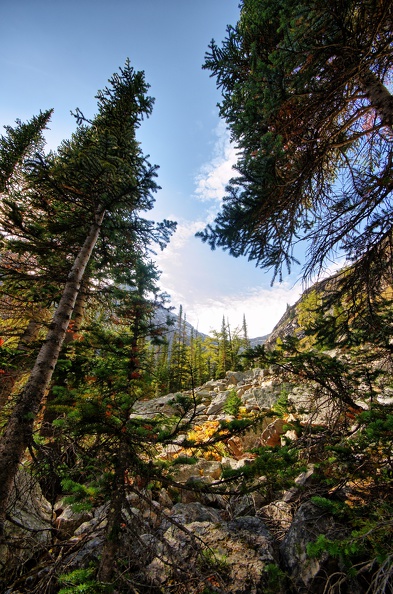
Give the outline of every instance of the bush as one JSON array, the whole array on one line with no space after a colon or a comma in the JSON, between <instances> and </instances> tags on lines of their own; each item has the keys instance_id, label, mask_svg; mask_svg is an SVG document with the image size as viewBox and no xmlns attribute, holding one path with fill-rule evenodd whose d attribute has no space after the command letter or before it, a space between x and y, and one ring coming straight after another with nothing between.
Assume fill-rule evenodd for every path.
<instances>
[{"instance_id":1,"label":"bush","mask_svg":"<svg viewBox=\"0 0 393 594\"><path fill-rule=\"evenodd\" d=\"M224 412L231 415L236 416L238 415L239 411L239 409L242 403L241 399L237 395L236 391L234 389L230 391L230 392L226 399L224 406Z\"/></svg>"}]
</instances>

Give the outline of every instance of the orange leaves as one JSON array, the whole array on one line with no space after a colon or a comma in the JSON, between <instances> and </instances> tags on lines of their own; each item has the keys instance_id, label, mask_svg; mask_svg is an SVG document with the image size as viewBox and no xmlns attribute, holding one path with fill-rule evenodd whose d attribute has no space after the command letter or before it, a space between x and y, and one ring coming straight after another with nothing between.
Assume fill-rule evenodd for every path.
<instances>
[{"instance_id":1,"label":"orange leaves","mask_svg":"<svg viewBox=\"0 0 393 594\"><path fill-rule=\"evenodd\" d=\"M74 320L70 320L68 326L67 331L66 331L69 336L72 340L82 341L84 338L82 334L74 330L75 325L75 321Z\"/></svg>"},{"instance_id":2,"label":"orange leaves","mask_svg":"<svg viewBox=\"0 0 393 594\"><path fill-rule=\"evenodd\" d=\"M202 444L208 441L212 438L218 435L224 437L227 432L220 429L220 425L219 421L207 421L199 426L195 426L194 429L189 432L188 438L198 444Z\"/></svg>"}]
</instances>

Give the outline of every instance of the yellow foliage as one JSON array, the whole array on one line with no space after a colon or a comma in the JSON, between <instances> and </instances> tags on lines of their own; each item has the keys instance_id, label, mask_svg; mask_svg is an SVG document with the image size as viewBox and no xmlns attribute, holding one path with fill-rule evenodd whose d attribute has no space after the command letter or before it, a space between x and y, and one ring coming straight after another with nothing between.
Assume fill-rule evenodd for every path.
<instances>
[{"instance_id":1,"label":"yellow foliage","mask_svg":"<svg viewBox=\"0 0 393 594\"><path fill-rule=\"evenodd\" d=\"M226 432L220 431L220 423L217 421L207 421L199 426L195 426L188 434L188 439L200 444L204 443L210 440L214 436L218 434L224 436Z\"/></svg>"}]
</instances>

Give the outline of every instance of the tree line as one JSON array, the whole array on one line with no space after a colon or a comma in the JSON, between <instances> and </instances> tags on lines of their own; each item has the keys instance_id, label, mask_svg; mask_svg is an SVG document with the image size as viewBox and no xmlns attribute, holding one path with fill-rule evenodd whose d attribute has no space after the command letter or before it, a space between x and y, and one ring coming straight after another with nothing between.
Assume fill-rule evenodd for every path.
<instances>
[{"instance_id":1,"label":"tree line","mask_svg":"<svg viewBox=\"0 0 393 594\"><path fill-rule=\"evenodd\" d=\"M186 316L181 305L174 327L169 327L169 340L158 346L151 345L151 359L155 377L154 382L157 394L165 394L185 390L190 390L212 379L225 378L225 373L230 370L244 370L245 361L243 357L245 351L250 345L248 334L246 318L243 316L242 328L231 328L229 320L223 315L220 331L212 330L209 336L202 335L192 327L188 329L186 325Z\"/></svg>"}]
</instances>

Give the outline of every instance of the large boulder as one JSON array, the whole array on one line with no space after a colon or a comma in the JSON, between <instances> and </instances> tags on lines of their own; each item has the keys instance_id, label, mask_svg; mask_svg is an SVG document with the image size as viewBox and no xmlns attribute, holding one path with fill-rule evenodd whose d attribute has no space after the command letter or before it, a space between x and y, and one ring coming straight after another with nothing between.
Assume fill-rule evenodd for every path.
<instances>
[{"instance_id":1,"label":"large boulder","mask_svg":"<svg viewBox=\"0 0 393 594\"><path fill-rule=\"evenodd\" d=\"M130 416L130 418L144 418L165 417L179 414L180 409L176 402L176 394L169 394L164 396L150 400L143 401L143 400L136 402L133 408L133 412Z\"/></svg>"},{"instance_id":2,"label":"large boulder","mask_svg":"<svg viewBox=\"0 0 393 594\"><path fill-rule=\"evenodd\" d=\"M220 463L216 461L208 461L201 458L196 464L178 464L173 466L171 470L172 479L179 483L185 483L191 479L198 479L204 477L213 480L217 480L221 477L222 467Z\"/></svg>"},{"instance_id":3,"label":"large boulder","mask_svg":"<svg viewBox=\"0 0 393 594\"><path fill-rule=\"evenodd\" d=\"M0 569L8 569L16 564L21 565L50 545L52 538L53 525L52 520L53 516L51 504L44 497L37 481L29 474L25 470L21 469L16 476L8 507L9 520L5 522L5 545L0 546Z\"/></svg>"},{"instance_id":4,"label":"large boulder","mask_svg":"<svg viewBox=\"0 0 393 594\"><path fill-rule=\"evenodd\" d=\"M264 593L265 566L275 563L272 541L270 535L261 519L254 517L242 517L229 522L195 521L184 525L184 529L177 526L170 527L164 534L165 543L160 545L156 558L147 566L147 572L154 586L162 588L170 587L174 579L183 580L188 583L188 593L195 594L201 591L202 584L211 585L216 593L259 594Z\"/></svg>"},{"instance_id":5,"label":"large boulder","mask_svg":"<svg viewBox=\"0 0 393 594\"><path fill-rule=\"evenodd\" d=\"M325 551L320 558L312 558L307 555L307 545L316 541L319 535L323 535L332 540L341 539L347 535L346 529L330 514L308 501L300 506L294 517L291 525L280 547L281 555L285 569L288 573L291 581L296 586L296 592L303 593L323 594L326 590L326 580L327 576L341 575L342 570L337 559L332 557ZM355 594L361 591L353 583L353 589L346 591Z\"/></svg>"}]
</instances>

